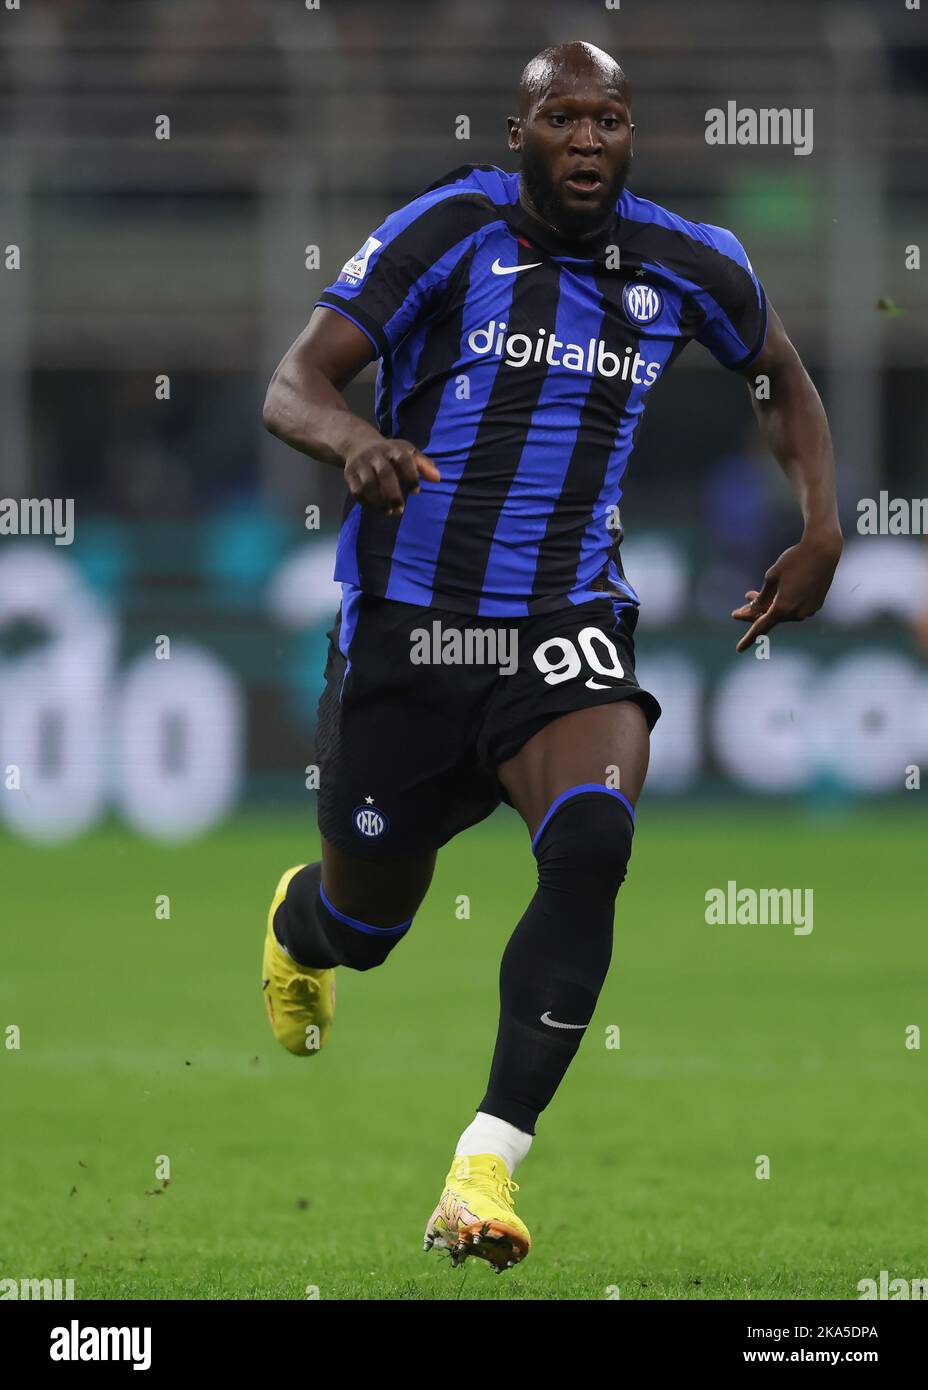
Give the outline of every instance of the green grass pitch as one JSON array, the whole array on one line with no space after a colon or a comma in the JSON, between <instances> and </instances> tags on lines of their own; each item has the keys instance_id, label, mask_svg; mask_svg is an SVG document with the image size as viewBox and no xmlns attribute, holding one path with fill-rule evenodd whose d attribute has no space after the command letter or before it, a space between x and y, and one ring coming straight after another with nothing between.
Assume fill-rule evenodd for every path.
<instances>
[{"instance_id":1,"label":"green grass pitch","mask_svg":"<svg viewBox=\"0 0 928 1390\"><path fill-rule=\"evenodd\" d=\"M272 1041L259 992L260 956L267 903L281 869L316 854L310 818L244 816L191 846L163 847L109 826L65 847L35 848L3 838L0 1040L17 1024L22 1046L0 1048L3 1121L0 1149L0 1278L74 1278L77 1298L287 1298L364 1299L646 1299L855 1298L860 1278L928 1276L922 1209L928 1124L925 1050L905 1048L906 1027L927 1024L923 823L906 805L820 819L793 807L717 811L644 801L630 875L620 897L613 966L590 1031L520 1170L518 1208L535 1239L528 1263L500 1277L476 1260L453 1272L446 1256L421 1253L422 1230L440 1192L454 1142L483 1093L496 1027L498 957L533 888L533 863L521 825L507 809L447 847L414 929L379 972L340 972L336 1026L316 1059L292 1059ZM814 932L802 938L783 926L707 926L704 893L732 878L741 886L813 888ZM171 920L155 919L155 898L170 895ZM170 1185L155 1178L158 1155L170 1158ZM770 1157L770 1180L755 1177L757 1156ZM620 1049L606 1048L608 1026L620 1027ZM469 895L470 919L456 916L458 895Z\"/></svg>"}]
</instances>

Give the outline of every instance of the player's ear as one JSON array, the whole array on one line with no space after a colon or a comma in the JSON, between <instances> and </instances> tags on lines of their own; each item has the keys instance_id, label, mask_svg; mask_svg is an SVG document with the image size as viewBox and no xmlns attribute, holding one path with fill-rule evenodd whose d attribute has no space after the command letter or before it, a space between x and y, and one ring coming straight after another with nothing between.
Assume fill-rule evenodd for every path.
<instances>
[{"instance_id":1,"label":"player's ear","mask_svg":"<svg viewBox=\"0 0 928 1390\"><path fill-rule=\"evenodd\" d=\"M510 150L516 151L521 149L522 145L522 133L521 120L516 117L507 117L508 137L508 146Z\"/></svg>"}]
</instances>

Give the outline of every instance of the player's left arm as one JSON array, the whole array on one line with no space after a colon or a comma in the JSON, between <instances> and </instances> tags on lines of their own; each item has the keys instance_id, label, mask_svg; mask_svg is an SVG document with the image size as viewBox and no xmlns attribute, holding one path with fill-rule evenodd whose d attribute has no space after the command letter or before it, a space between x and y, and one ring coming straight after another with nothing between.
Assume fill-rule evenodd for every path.
<instances>
[{"instance_id":1,"label":"player's left arm","mask_svg":"<svg viewBox=\"0 0 928 1390\"><path fill-rule=\"evenodd\" d=\"M761 590L748 590L745 603L732 612L731 618L751 624L735 650L745 652L757 637L781 622L803 620L822 608L844 546L836 501L834 460L829 429L822 402L775 310L768 304L767 335L761 352L742 372L752 388L752 404L763 439L776 458L798 497L804 520L802 539L782 553L766 572ZM769 377L769 391L759 400L754 386L759 376Z\"/></svg>"}]
</instances>

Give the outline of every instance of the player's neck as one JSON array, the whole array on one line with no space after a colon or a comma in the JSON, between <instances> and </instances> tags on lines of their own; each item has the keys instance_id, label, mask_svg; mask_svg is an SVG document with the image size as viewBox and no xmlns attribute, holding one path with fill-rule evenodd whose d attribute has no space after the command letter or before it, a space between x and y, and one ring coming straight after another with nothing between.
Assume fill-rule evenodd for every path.
<instances>
[{"instance_id":1,"label":"player's neck","mask_svg":"<svg viewBox=\"0 0 928 1390\"><path fill-rule=\"evenodd\" d=\"M601 241L604 234L611 230L615 222L615 210L611 209L605 217L595 225L580 232L571 229L566 230L542 216L536 207L522 179L520 177L518 206L528 219L551 238L575 247L582 254L586 248L594 249Z\"/></svg>"}]
</instances>

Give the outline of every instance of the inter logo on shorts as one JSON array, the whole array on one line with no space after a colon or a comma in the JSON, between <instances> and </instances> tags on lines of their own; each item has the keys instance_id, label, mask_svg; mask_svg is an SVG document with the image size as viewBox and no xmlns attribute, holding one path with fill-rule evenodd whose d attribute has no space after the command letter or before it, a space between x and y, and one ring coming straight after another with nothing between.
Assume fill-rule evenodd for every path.
<instances>
[{"instance_id":1,"label":"inter logo on shorts","mask_svg":"<svg viewBox=\"0 0 928 1390\"><path fill-rule=\"evenodd\" d=\"M643 325L653 322L661 313L663 306L663 295L652 286L639 282L631 282L624 287L622 298L623 306L627 316L634 324Z\"/></svg>"},{"instance_id":2,"label":"inter logo on shorts","mask_svg":"<svg viewBox=\"0 0 928 1390\"><path fill-rule=\"evenodd\" d=\"M376 838L382 835L388 828L388 822L386 817L378 808L371 806L360 806L353 811L352 818L355 829L362 835L368 838Z\"/></svg>"}]
</instances>

